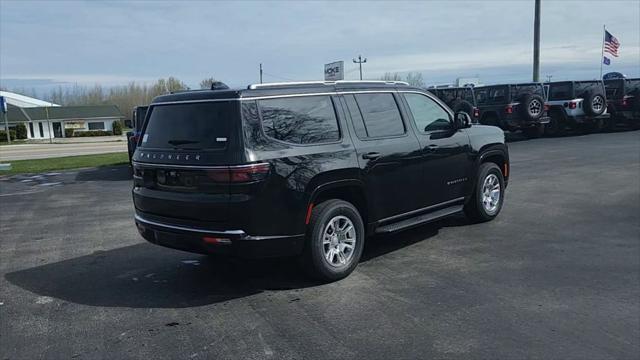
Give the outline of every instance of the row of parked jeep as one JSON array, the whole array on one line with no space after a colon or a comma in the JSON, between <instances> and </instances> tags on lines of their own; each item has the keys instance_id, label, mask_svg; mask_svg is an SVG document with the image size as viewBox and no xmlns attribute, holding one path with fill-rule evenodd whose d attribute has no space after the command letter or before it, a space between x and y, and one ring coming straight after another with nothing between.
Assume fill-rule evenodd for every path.
<instances>
[{"instance_id":1,"label":"row of parked jeep","mask_svg":"<svg viewBox=\"0 0 640 360\"><path fill-rule=\"evenodd\" d=\"M610 131L622 124L636 130L640 128L640 77L631 79L613 79L601 81L563 81L559 82L504 84L475 87L430 87L429 90L454 110L467 112L475 123L498 126L506 131L521 131L526 137L533 138L543 136L561 136L569 130L576 130L587 132Z\"/></svg>"}]
</instances>

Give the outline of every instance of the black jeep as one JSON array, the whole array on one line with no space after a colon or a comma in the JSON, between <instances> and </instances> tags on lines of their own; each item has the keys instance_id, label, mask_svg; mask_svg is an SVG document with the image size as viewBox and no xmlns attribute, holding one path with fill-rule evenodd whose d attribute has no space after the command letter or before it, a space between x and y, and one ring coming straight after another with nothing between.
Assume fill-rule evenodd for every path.
<instances>
[{"instance_id":1,"label":"black jeep","mask_svg":"<svg viewBox=\"0 0 640 360\"><path fill-rule=\"evenodd\" d=\"M544 124L549 122L546 109L544 87L539 83L525 83L521 84L504 84L478 87L474 89L481 124L497 126L506 131L521 131L529 138L541 136L544 131Z\"/></svg>"},{"instance_id":2,"label":"black jeep","mask_svg":"<svg viewBox=\"0 0 640 360\"><path fill-rule=\"evenodd\" d=\"M182 250L207 254L223 253L254 257L297 255L313 276L325 280L335 280L348 275L358 264L367 235L396 232L463 211L474 221L488 221L497 216L502 207L509 169L509 158L503 132L497 128L471 124L467 113L455 114L442 102L426 91L396 82L319 82L250 85L247 89L189 91L156 97L152 102L134 156L134 186L132 191L137 228L144 238L153 243Z\"/></svg>"},{"instance_id":3,"label":"black jeep","mask_svg":"<svg viewBox=\"0 0 640 360\"><path fill-rule=\"evenodd\" d=\"M610 125L609 116L606 111L606 101L604 85L602 81L592 80L590 81L574 81L552 82L545 84L548 94L547 104L549 107L550 123L545 126L545 133L550 136L554 136L563 135L567 129L579 129L589 131L599 131Z\"/></svg>"},{"instance_id":4,"label":"black jeep","mask_svg":"<svg viewBox=\"0 0 640 360\"><path fill-rule=\"evenodd\" d=\"M608 105L608 110L612 117L614 123L622 123L628 125L634 129L640 129L640 78L632 78L630 79L613 79L604 81L605 85Z\"/></svg>"},{"instance_id":5,"label":"black jeep","mask_svg":"<svg viewBox=\"0 0 640 360\"><path fill-rule=\"evenodd\" d=\"M465 112L471 116L473 122L477 123L479 119L479 110L476 105L476 100L473 87L435 87L427 89L446 104L455 112Z\"/></svg>"}]
</instances>

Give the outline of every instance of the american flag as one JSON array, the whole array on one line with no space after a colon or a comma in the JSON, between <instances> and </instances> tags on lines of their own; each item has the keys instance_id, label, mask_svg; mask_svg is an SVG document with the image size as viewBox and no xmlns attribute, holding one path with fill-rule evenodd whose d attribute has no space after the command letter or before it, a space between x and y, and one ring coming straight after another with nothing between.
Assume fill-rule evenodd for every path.
<instances>
[{"instance_id":1,"label":"american flag","mask_svg":"<svg viewBox=\"0 0 640 360\"><path fill-rule=\"evenodd\" d=\"M615 57L618 57L618 51L620 44L616 37L615 38L612 34L605 30L604 49L605 52L607 52Z\"/></svg>"}]
</instances>

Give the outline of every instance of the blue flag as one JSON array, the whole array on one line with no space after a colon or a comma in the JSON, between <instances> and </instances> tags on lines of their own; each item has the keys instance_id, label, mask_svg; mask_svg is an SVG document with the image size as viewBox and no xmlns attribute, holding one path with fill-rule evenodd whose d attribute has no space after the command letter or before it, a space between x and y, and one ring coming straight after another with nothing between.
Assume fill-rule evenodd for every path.
<instances>
[{"instance_id":1,"label":"blue flag","mask_svg":"<svg viewBox=\"0 0 640 360\"><path fill-rule=\"evenodd\" d=\"M610 59L605 56L603 58L603 64L608 65L610 65Z\"/></svg>"}]
</instances>

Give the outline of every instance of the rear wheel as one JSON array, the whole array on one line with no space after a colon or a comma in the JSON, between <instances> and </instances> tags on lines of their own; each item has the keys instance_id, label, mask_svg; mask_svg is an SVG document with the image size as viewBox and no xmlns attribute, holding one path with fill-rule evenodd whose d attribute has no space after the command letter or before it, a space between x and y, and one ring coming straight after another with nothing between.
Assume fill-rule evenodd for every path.
<instances>
[{"instance_id":1,"label":"rear wheel","mask_svg":"<svg viewBox=\"0 0 640 360\"><path fill-rule=\"evenodd\" d=\"M351 204L342 200L332 199L317 205L312 211L307 234L305 250L302 259L304 265L311 276L322 281L334 281L348 276L356 267L360 259L364 245L364 225L358 210Z\"/></svg>"},{"instance_id":2,"label":"rear wheel","mask_svg":"<svg viewBox=\"0 0 640 360\"><path fill-rule=\"evenodd\" d=\"M494 163L484 163L479 167L478 176L474 192L472 196L465 205L464 211L468 218L476 222L485 222L494 219L499 213L502 207L504 195L504 178L501 169Z\"/></svg>"}]
</instances>

